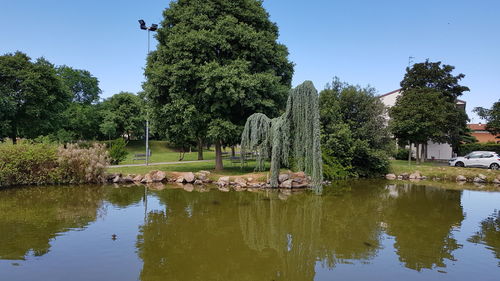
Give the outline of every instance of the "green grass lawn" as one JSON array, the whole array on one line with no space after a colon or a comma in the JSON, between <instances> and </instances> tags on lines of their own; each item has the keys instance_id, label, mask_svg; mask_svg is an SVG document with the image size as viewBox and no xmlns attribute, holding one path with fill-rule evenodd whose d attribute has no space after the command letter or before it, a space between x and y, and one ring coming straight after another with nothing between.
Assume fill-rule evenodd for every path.
<instances>
[{"instance_id":1,"label":"green grass lawn","mask_svg":"<svg viewBox=\"0 0 500 281\"><path fill-rule=\"evenodd\" d=\"M462 175L468 178L473 178L479 174L483 174L491 181L496 177L500 175L500 171L491 170L487 169L473 168L465 168L449 166L445 163L427 162L417 165L413 162L409 167L408 161L402 160L391 160L391 172L397 175L404 173L412 173L418 171L423 175L429 178L438 178L448 180L455 180L458 175Z\"/></svg>"},{"instance_id":2,"label":"green grass lawn","mask_svg":"<svg viewBox=\"0 0 500 281\"><path fill-rule=\"evenodd\" d=\"M150 158L150 163L167 162L172 162L179 161L180 153L167 145L169 144L165 141L150 141L150 148L152 154ZM143 140L138 141L129 141L126 147L128 154L126 159L119 164L141 164L145 162L144 160L133 160L135 154L145 154L145 144ZM189 161L198 160L198 154L196 150L191 152L186 152L183 161ZM215 159L215 152L212 150L204 150L204 160L210 160Z\"/></svg>"}]
</instances>

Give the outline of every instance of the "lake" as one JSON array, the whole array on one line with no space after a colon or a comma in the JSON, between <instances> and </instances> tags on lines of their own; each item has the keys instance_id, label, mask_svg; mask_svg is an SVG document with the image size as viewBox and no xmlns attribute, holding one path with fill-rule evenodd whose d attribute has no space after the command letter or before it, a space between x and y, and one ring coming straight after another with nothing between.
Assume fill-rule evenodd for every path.
<instances>
[{"instance_id":1,"label":"lake","mask_svg":"<svg viewBox=\"0 0 500 281\"><path fill-rule=\"evenodd\" d=\"M221 192L215 188L187 186L186 190L174 185L156 185L147 189L143 186L60 186L13 188L0 191L0 280L121 280L371 280L500 280L500 192L449 190L428 186L379 181L343 181L325 188L321 196L308 192Z\"/></svg>"}]
</instances>

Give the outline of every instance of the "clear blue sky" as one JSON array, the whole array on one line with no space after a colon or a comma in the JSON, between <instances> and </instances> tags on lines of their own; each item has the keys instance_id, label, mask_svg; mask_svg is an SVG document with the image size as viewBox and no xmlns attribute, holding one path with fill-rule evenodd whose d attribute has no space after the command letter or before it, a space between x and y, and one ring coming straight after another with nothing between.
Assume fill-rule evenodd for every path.
<instances>
[{"instance_id":1,"label":"clear blue sky","mask_svg":"<svg viewBox=\"0 0 500 281\"><path fill-rule=\"evenodd\" d=\"M456 66L456 71L466 74L463 84L470 87L471 91L463 96L467 103L468 113L475 105L488 107L500 98L500 0L422 0L416 1L394 0L358 0L344 1L322 0L309 1L299 0L266 0L263 4L280 29L280 41L288 46L291 60L296 64L293 84L297 85L305 80L312 80L320 91L334 75L350 83L373 86L381 94L398 88L410 55L414 57L414 62L420 62L428 58L432 61L439 61ZM143 18L148 23L159 23L162 18L162 12L169 4L169 0L88 0L84 1L54 0L1 0L0 33L0 54L19 50L25 52L33 58L43 56L57 65L65 64L77 68L86 69L99 78L104 98L123 90L136 92L141 90L147 45L147 32L139 30L137 20ZM472 114L468 114L475 122L480 120ZM152 48L157 44L153 39Z\"/></svg>"}]
</instances>

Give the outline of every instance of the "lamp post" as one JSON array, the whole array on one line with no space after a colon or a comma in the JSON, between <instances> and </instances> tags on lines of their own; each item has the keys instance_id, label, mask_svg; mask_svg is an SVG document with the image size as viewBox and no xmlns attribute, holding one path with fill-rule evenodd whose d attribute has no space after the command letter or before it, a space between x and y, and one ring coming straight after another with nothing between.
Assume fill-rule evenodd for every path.
<instances>
[{"instance_id":1,"label":"lamp post","mask_svg":"<svg viewBox=\"0 0 500 281\"><path fill-rule=\"evenodd\" d=\"M139 19L140 29L143 30L147 30L148 32L148 50L147 54L149 55L150 51L150 32L153 31L153 32L157 30L158 26L157 24L153 24L149 27L148 27L143 19ZM149 165L149 155L150 157L149 148L149 112L147 112L146 125L146 139L145 137L146 143L146 165Z\"/></svg>"}]
</instances>

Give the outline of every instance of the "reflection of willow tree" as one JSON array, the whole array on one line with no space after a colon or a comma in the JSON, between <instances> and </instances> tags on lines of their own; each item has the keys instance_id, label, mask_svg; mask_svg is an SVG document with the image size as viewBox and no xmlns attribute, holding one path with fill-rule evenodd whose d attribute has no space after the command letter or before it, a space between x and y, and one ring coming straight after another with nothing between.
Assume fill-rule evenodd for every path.
<instances>
[{"instance_id":1,"label":"reflection of willow tree","mask_svg":"<svg viewBox=\"0 0 500 281\"><path fill-rule=\"evenodd\" d=\"M124 208L136 203L140 202L143 198L145 193L144 186L138 186L135 185L131 186L120 186L119 188L107 187L105 191L105 199L117 207Z\"/></svg>"},{"instance_id":2,"label":"reflection of willow tree","mask_svg":"<svg viewBox=\"0 0 500 281\"><path fill-rule=\"evenodd\" d=\"M165 210L148 213L147 223L141 227L137 244L139 256L145 262L140 276L143 281L156 280L313 280L316 261L322 261L331 268L337 263L343 263L350 259L369 259L375 255L379 245L380 189L367 187L339 197L329 194L322 196L316 196L309 193L291 195L286 201L278 200L278 193L224 193L220 192L198 193L188 193L181 190L165 190L158 193L161 201L166 206Z\"/></svg>"},{"instance_id":3,"label":"reflection of willow tree","mask_svg":"<svg viewBox=\"0 0 500 281\"><path fill-rule=\"evenodd\" d=\"M395 237L395 247L400 260L408 268L420 271L425 268L430 269L434 267L446 267L444 259L454 260L453 251L461 247L451 235L452 228L459 226L464 217L460 201L461 191L427 187L406 185L397 187L392 194L392 198L387 200L387 208L385 220L388 225L387 233Z\"/></svg>"},{"instance_id":4,"label":"reflection of willow tree","mask_svg":"<svg viewBox=\"0 0 500 281\"><path fill-rule=\"evenodd\" d=\"M475 243L479 243L487 245L489 249L493 251L497 259L500 259L500 209L499 211L495 211L492 215L481 222L481 229L474 235L467 240L470 242ZM500 261L499 264L500 267Z\"/></svg>"},{"instance_id":5,"label":"reflection of willow tree","mask_svg":"<svg viewBox=\"0 0 500 281\"><path fill-rule=\"evenodd\" d=\"M49 252L50 246L50 240L58 235L58 233L66 231L71 228L80 228L95 220L97 215L97 211L101 204L102 193L100 188L80 186L75 188L59 187L45 187L41 188L35 187L5 190L0 192L0 259L24 259L29 253L39 257Z\"/></svg>"}]
</instances>

